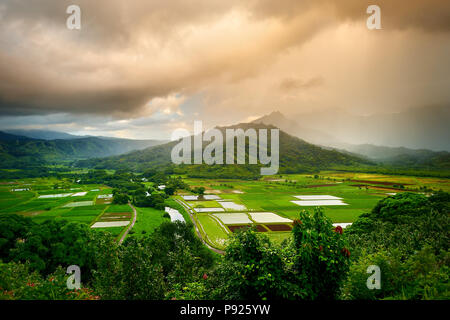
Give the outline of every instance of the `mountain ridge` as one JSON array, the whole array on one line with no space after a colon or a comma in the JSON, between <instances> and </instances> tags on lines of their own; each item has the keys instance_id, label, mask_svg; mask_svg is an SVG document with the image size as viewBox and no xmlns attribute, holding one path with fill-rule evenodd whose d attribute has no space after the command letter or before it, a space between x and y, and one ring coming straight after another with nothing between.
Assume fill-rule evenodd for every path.
<instances>
[{"instance_id":1,"label":"mountain ridge","mask_svg":"<svg viewBox=\"0 0 450 320\"><path fill-rule=\"evenodd\" d=\"M324 147L328 149L333 149L338 151L360 156L381 163L397 166L417 166L415 167L426 166L435 168L440 167L450 170L450 153L446 151L436 151L425 149L415 149L403 147L398 147L384 146L369 144L352 144L336 140L326 141L319 139ZM293 120L289 120L281 113L277 111L255 120L256 123L263 122L279 126L281 129L285 129L284 126L291 128L293 123L298 124Z\"/></svg>"},{"instance_id":2,"label":"mountain ridge","mask_svg":"<svg viewBox=\"0 0 450 320\"><path fill-rule=\"evenodd\" d=\"M1 168L15 168L18 166L25 169L28 165L33 166L57 163L63 161L71 161L95 157L116 155L126 153L138 149L142 149L162 143L164 141L154 140L130 140L124 139L114 140L104 139L96 137L85 137L74 139L67 139L45 140L13 135L8 133L0 132L0 156L3 161L0 165Z\"/></svg>"},{"instance_id":3,"label":"mountain ridge","mask_svg":"<svg viewBox=\"0 0 450 320\"><path fill-rule=\"evenodd\" d=\"M372 165L373 163L368 160L333 150L327 150L323 148L309 143L299 138L280 130L279 134L280 158L280 173L292 173L311 172L318 169L332 168L334 166L355 166ZM85 168L108 169L129 169L141 172L152 168L163 167L173 167L170 156L172 148L180 142L178 141L172 141L172 142L119 156L105 158L103 159L93 159L78 161L76 165ZM236 176L236 170L243 174L248 173L254 176L258 176L260 165L204 165L182 165L177 168L187 168L191 176L213 176L217 177ZM223 132L227 129L254 129L258 131L262 129L273 129L277 127L260 124L250 123L242 123L237 125L215 128ZM246 160L248 157L248 143L245 150ZM203 148L208 144L204 142L201 147ZM193 140L193 135L189 139Z\"/></svg>"}]
</instances>

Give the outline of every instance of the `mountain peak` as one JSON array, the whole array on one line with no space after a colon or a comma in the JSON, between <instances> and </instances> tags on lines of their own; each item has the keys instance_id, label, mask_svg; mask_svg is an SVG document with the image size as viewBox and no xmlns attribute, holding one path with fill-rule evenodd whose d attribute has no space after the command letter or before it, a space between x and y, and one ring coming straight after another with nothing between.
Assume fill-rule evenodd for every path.
<instances>
[{"instance_id":1,"label":"mountain peak","mask_svg":"<svg viewBox=\"0 0 450 320\"><path fill-rule=\"evenodd\" d=\"M254 123L261 123L268 124L277 125L277 123L288 121L286 117L279 111L274 111L267 115L265 115L251 122Z\"/></svg>"},{"instance_id":2,"label":"mountain peak","mask_svg":"<svg viewBox=\"0 0 450 320\"><path fill-rule=\"evenodd\" d=\"M280 116L284 117L284 116L281 112L277 110L278 111L274 111L267 116Z\"/></svg>"}]
</instances>

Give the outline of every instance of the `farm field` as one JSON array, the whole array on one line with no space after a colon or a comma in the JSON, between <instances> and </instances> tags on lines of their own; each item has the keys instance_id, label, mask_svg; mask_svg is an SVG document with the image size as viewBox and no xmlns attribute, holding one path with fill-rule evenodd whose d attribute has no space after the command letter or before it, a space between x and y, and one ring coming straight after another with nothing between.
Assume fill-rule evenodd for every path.
<instances>
[{"instance_id":1,"label":"farm field","mask_svg":"<svg viewBox=\"0 0 450 320\"><path fill-rule=\"evenodd\" d=\"M190 208L204 238L211 246L224 250L228 236L243 226L252 225L271 239L280 243L290 236L290 221L295 220L301 210L313 210L315 206L320 205L326 215L335 223L352 223L360 215L371 210L380 199L399 192L408 191L429 193L433 190L449 190L449 179L443 179L327 171L314 175L308 174L282 175L267 177L257 181L214 179L182 179L192 187L205 187L205 196L198 196L183 191L167 200L170 205L180 211L186 221L191 221L190 217L181 205L174 200L181 201ZM17 214L29 217L39 223L49 219L64 220L86 224L96 230L107 231L118 237L124 232L132 218L132 209L127 205L111 205L112 188L101 185L83 185L53 178L36 178L10 181L0 181L0 214ZM162 223L170 220L164 211L151 208L137 208L137 221L129 235L141 237L152 232Z\"/></svg>"},{"instance_id":2,"label":"farm field","mask_svg":"<svg viewBox=\"0 0 450 320\"><path fill-rule=\"evenodd\" d=\"M406 191L423 192L423 187L435 190L449 190L450 183L448 179L442 179L359 173L345 173L328 171L313 175L282 175L267 177L258 181L192 179L184 177L185 181L192 187L205 187L205 195L214 194L221 198L202 202L200 207L206 208L200 212L194 210L196 219L204 234L204 239L216 248L223 248L229 234L246 225L250 225L249 219L253 220L251 214L272 213L282 218L280 224L285 219L295 220L301 210L313 211L316 206L320 206L333 223L340 223L346 225L355 221L361 214L371 211L378 201L393 194ZM251 223L276 242L281 242L291 235L280 226L262 227L266 221L263 216L261 221ZM246 207L245 212L238 209L227 208L225 212L217 212L215 208L224 201L231 202ZM199 201L188 201L177 195L177 199L193 209L199 205Z\"/></svg>"},{"instance_id":3,"label":"farm field","mask_svg":"<svg viewBox=\"0 0 450 320\"><path fill-rule=\"evenodd\" d=\"M150 233L158 227L162 223L165 221L170 221L170 219L164 217L165 212L152 208L137 208L137 219L135 224L132 230L132 234L137 237L140 238Z\"/></svg>"},{"instance_id":4,"label":"farm field","mask_svg":"<svg viewBox=\"0 0 450 320\"><path fill-rule=\"evenodd\" d=\"M56 178L37 178L35 179L25 179L18 181L2 181L0 184L0 214L17 214L29 217L34 221L38 223L51 219L60 220L65 220L85 224L91 227L97 223L95 230L107 231L118 237L124 230L124 226L113 226L113 224L129 224L132 209L128 206L111 205L96 201L102 198L102 195L111 194L111 188L99 185L81 185L55 179ZM103 223L106 227L101 227Z\"/></svg>"}]
</instances>

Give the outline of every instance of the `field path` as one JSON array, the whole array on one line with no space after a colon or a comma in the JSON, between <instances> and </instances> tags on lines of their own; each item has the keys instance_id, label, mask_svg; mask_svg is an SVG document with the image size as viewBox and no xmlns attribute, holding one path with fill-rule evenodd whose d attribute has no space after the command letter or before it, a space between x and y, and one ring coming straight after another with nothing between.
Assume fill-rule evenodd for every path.
<instances>
[{"instance_id":1,"label":"field path","mask_svg":"<svg viewBox=\"0 0 450 320\"><path fill-rule=\"evenodd\" d=\"M174 200L179 203L186 211L189 215L193 223L198 237L203 243L206 246L211 250L217 253L222 255L226 253L225 252L209 245L202 237L195 219L193 218L193 214L195 214L192 209L191 209L182 202L177 199Z\"/></svg>"},{"instance_id":2,"label":"field path","mask_svg":"<svg viewBox=\"0 0 450 320\"><path fill-rule=\"evenodd\" d=\"M134 226L137 219L137 212L135 208L130 204L132 203L128 203L128 205L132 208L133 212L133 219L127 230L125 232L119 241L119 246L124 241L127 235L131 230Z\"/></svg>"}]
</instances>

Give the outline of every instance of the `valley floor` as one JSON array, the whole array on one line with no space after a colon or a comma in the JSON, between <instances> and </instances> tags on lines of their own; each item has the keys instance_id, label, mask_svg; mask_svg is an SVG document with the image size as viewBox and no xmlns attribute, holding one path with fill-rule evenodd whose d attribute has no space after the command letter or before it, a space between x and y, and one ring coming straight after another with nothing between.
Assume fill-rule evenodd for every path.
<instances>
[{"instance_id":1,"label":"valley floor","mask_svg":"<svg viewBox=\"0 0 450 320\"><path fill-rule=\"evenodd\" d=\"M252 225L278 243L289 237L292 224L302 209L311 211L317 206L321 206L325 213L333 222L344 226L355 221L361 214L370 211L380 199L404 191L427 193L439 190L450 191L450 179L415 177L374 174L325 171L315 175L307 174L281 175L266 177L257 181L217 179L193 179L182 177L191 188L204 187L206 197L195 198L193 194L180 191L169 201L181 203L187 210L181 212L186 219L191 219L186 211L190 211L204 241L214 248L224 249L229 235L243 226ZM111 205L111 188L101 185L82 185L52 178L37 178L0 182L0 214L14 213L30 217L38 223L49 219L63 219L86 224L98 230L109 231L119 239L128 227L132 217L132 209L127 205ZM164 221L169 221L162 211L151 208L137 208L137 220L129 235L140 237L150 233Z\"/></svg>"}]
</instances>

